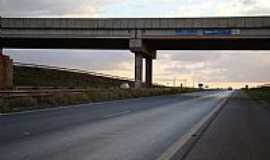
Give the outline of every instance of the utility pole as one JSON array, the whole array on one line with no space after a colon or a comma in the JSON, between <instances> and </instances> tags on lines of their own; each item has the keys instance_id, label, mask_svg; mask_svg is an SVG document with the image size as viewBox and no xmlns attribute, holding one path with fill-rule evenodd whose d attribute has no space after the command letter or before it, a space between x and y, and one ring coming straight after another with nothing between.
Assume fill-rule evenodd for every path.
<instances>
[{"instance_id":1,"label":"utility pole","mask_svg":"<svg viewBox=\"0 0 270 160\"><path fill-rule=\"evenodd\" d=\"M176 77L174 77L173 84L174 87L176 87Z\"/></svg>"},{"instance_id":2,"label":"utility pole","mask_svg":"<svg viewBox=\"0 0 270 160\"><path fill-rule=\"evenodd\" d=\"M186 87L187 83L187 79L178 79L178 82L182 82L179 84L183 86L181 87Z\"/></svg>"}]
</instances>

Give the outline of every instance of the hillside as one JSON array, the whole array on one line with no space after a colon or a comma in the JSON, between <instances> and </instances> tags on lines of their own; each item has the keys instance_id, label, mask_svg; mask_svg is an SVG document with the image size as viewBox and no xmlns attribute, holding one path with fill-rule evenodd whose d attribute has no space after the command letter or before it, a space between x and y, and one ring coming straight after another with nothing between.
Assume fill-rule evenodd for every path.
<instances>
[{"instance_id":1,"label":"hillside","mask_svg":"<svg viewBox=\"0 0 270 160\"><path fill-rule=\"evenodd\" d=\"M107 77L100 75L96 75L80 71L71 70L60 68L51 68L44 66L32 66L14 65L14 86L22 86L45 87L52 87L83 88L104 88L119 87L123 83L129 83L133 87L133 82L129 80L122 80L118 78Z\"/></svg>"}]
</instances>

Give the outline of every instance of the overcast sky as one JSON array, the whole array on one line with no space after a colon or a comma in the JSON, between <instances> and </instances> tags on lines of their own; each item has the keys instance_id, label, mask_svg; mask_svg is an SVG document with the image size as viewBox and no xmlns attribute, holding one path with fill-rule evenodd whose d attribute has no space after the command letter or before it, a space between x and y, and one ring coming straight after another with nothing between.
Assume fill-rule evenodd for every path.
<instances>
[{"instance_id":1,"label":"overcast sky","mask_svg":"<svg viewBox=\"0 0 270 160\"><path fill-rule=\"evenodd\" d=\"M0 16L9 17L201 17L224 16L247 16L270 15L270 0L146 0L49 0L0 0ZM191 83L191 78L197 81L208 82L266 82L270 81L270 54L266 51L255 52L251 51L175 51L163 51L158 53L158 57L154 65L155 82L167 83L172 82L175 76L178 79L186 79ZM5 53L9 55L17 61L28 63L33 63L53 65L76 68L133 78L133 54L128 51L68 50L5 50Z\"/></svg>"}]
</instances>

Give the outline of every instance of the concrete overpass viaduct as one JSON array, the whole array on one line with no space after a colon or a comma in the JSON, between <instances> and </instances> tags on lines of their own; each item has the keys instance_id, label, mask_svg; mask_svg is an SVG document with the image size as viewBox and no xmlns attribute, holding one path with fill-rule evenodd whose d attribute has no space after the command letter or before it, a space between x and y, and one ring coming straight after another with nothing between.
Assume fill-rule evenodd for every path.
<instances>
[{"instance_id":1,"label":"concrete overpass viaduct","mask_svg":"<svg viewBox=\"0 0 270 160\"><path fill-rule=\"evenodd\" d=\"M152 60L156 58L156 51L159 50L270 50L270 17L224 17L222 18L128 18L97 19L47 18L0 18L0 47L1 51L0 66L0 88L8 88L12 87L12 60L2 54L2 48L31 48L56 49L60 48L71 49L128 49L135 54L135 77L136 87L141 87L142 78L143 58L146 58L146 83L148 87L152 85Z\"/></svg>"}]
</instances>

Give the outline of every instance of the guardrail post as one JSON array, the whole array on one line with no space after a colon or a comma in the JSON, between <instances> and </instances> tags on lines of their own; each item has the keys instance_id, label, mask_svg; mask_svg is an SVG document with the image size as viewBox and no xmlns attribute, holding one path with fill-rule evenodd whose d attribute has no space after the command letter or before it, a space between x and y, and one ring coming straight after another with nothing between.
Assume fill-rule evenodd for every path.
<instances>
[{"instance_id":1,"label":"guardrail post","mask_svg":"<svg viewBox=\"0 0 270 160\"><path fill-rule=\"evenodd\" d=\"M10 56L3 55L3 48L0 48L0 89L5 90L5 89L9 89L13 88L13 60L8 57Z\"/></svg>"}]
</instances>

